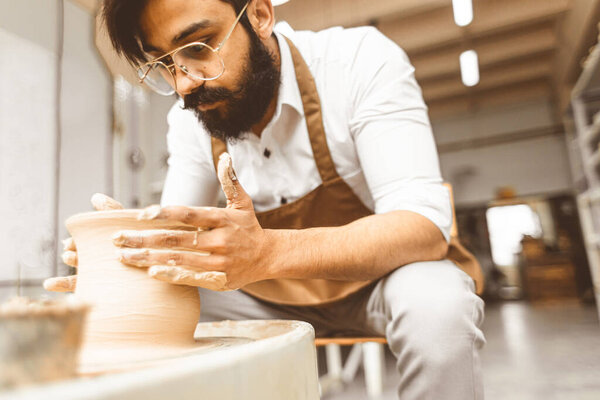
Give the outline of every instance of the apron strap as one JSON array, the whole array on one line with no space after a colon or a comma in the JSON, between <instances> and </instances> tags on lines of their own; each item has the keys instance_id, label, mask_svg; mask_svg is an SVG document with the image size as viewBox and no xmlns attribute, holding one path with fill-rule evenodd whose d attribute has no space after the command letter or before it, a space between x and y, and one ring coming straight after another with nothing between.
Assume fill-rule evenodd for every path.
<instances>
[{"instance_id":1,"label":"apron strap","mask_svg":"<svg viewBox=\"0 0 600 400\"><path fill-rule=\"evenodd\" d=\"M339 177L335 168L327 142L322 117L320 100L313 77L309 69L300 53L293 43L286 37L285 37L290 49L294 65L297 83L301 95L307 128L314 157L322 182L327 182L335 179ZM217 169L219 157L223 152L227 151L227 147L226 143L219 139L211 138L213 161L216 172Z\"/></svg>"},{"instance_id":2,"label":"apron strap","mask_svg":"<svg viewBox=\"0 0 600 400\"><path fill-rule=\"evenodd\" d=\"M284 37L288 44L290 49L295 69L296 79L301 95L307 128L315 161L323 183L338 178L338 175L333 162L327 142L322 117L320 100L314 79L308 67L299 51L290 39Z\"/></svg>"}]
</instances>

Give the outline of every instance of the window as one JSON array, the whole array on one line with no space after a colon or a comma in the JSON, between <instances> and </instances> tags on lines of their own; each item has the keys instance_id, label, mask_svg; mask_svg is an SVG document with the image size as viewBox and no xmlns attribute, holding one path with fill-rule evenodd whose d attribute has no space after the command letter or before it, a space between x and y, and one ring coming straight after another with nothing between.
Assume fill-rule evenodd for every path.
<instances>
[{"instance_id":1,"label":"window","mask_svg":"<svg viewBox=\"0 0 600 400\"><path fill-rule=\"evenodd\" d=\"M486 215L491 245L492 255L494 263L499 266L513 266L517 264L516 254L521 250L521 241L524 235L528 235L537 238L542 237L542 230L540 220L537 214L533 211L529 205L523 204L519 205L499 206L487 209Z\"/></svg>"}]
</instances>

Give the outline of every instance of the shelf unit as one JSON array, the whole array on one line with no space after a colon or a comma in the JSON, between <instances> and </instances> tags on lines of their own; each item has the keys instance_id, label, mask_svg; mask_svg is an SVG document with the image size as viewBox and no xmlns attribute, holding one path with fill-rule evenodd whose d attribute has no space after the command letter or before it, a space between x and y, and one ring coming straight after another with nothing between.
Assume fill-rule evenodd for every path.
<instances>
[{"instance_id":1,"label":"shelf unit","mask_svg":"<svg viewBox=\"0 0 600 400\"><path fill-rule=\"evenodd\" d=\"M577 201L587 254L591 271L598 308L600 311L600 47L598 43L593 49L584 65L582 73L576 83L571 95L571 107L575 133L573 140L575 144L572 149L578 160L571 165L576 165L582 171L574 171L574 175L580 175L583 182L576 185L580 192L577 196Z\"/></svg>"}]
</instances>

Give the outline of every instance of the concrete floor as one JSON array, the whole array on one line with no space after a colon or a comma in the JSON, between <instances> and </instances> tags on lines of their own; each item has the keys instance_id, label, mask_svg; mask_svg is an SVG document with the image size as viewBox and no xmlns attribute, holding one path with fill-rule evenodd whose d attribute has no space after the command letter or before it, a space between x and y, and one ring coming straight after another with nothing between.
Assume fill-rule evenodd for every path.
<instances>
[{"instance_id":1,"label":"concrete floor","mask_svg":"<svg viewBox=\"0 0 600 400\"><path fill-rule=\"evenodd\" d=\"M487 305L483 329L488 343L482 352L486 400L600 400L600 326L595 306L583 306L578 303L559 303L534 306L524 302L509 302ZM323 396L323 400L355 400L367 398L362 373L340 392ZM385 392L381 400L396 400L394 358L387 353L386 360Z\"/></svg>"}]
</instances>

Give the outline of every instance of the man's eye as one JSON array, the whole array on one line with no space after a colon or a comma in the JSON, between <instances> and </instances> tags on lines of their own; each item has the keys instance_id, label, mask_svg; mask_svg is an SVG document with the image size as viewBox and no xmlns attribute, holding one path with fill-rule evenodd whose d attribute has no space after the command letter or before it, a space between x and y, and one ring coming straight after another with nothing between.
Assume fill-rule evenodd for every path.
<instances>
[{"instance_id":1,"label":"man's eye","mask_svg":"<svg viewBox=\"0 0 600 400\"><path fill-rule=\"evenodd\" d=\"M183 55L186 57L196 58L200 58L205 56L210 52L209 48L202 44L196 44L187 47L183 49Z\"/></svg>"},{"instance_id":2,"label":"man's eye","mask_svg":"<svg viewBox=\"0 0 600 400\"><path fill-rule=\"evenodd\" d=\"M213 38L212 36L208 36L208 37L203 38L200 40L198 41L204 44L206 44L210 45L210 41L211 42Z\"/></svg>"},{"instance_id":3,"label":"man's eye","mask_svg":"<svg viewBox=\"0 0 600 400\"><path fill-rule=\"evenodd\" d=\"M163 56L165 55L161 56L151 57L149 61L156 62L161 62L167 65L171 64L172 62L171 56Z\"/></svg>"},{"instance_id":4,"label":"man's eye","mask_svg":"<svg viewBox=\"0 0 600 400\"><path fill-rule=\"evenodd\" d=\"M188 46L189 51L193 53L197 53L199 54L207 50L206 46L204 45L197 44L189 47Z\"/></svg>"}]
</instances>

